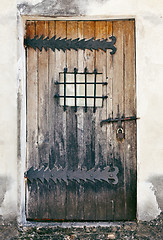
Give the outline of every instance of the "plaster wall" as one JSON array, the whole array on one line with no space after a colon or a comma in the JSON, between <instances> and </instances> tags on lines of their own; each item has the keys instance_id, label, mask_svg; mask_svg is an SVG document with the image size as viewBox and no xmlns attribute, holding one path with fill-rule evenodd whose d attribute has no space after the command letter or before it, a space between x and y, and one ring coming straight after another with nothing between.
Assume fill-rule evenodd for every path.
<instances>
[{"instance_id":1,"label":"plaster wall","mask_svg":"<svg viewBox=\"0 0 163 240\"><path fill-rule=\"evenodd\" d=\"M138 183L137 190L138 220L149 220L158 216L163 209L163 113L162 108L163 96L162 92L163 86L163 15L163 2L151 0L94 0L90 1L82 0L17 0L6 0L0 2L0 30L1 34L0 43L0 50L1 54L0 63L1 76L0 101L1 116L0 121L0 160L1 164L0 173L0 215L2 219L11 219L18 217L19 221L23 221L24 207L24 190L23 177L25 153L25 74L23 39L23 23L24 19L44 17L80 17L92 19L99 19L103 18L112 19L136 18L136 70L137 92L137 114L140 118L137 124L137 139Z\"/></svg>"}]
</instances>

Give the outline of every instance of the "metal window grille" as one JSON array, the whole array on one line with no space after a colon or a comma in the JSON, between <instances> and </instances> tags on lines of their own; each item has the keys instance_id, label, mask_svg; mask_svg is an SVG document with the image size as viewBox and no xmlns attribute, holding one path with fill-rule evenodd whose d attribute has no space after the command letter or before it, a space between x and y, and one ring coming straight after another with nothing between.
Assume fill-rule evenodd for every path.
<instances>
[{"instance_id":1,"label":"metal window grille","mask_svg":"<svg viewBox=\"0 0 163 240\"><path fill-rule=\"evenodd\" d=\"M97 96L97 85L107 85L107 82L97 81L97 75L101 74L103 73L98 73L96 68L92 73L88 73L87 68L84 69L84 73L78 73L77 67L76 69L75 67L73 72L67 72L67 68L64 68L64 73L62 73L64 77L63 81L61 81L55 83L63 86L63 95L56 94L55 97L58 98L62 98L63 100L64 111L66 111L67 105L67 99L74 99L74 102L75 112L77 112L77 99L84 99L85 104L84 109L85 107L85 112L87 112L88 104L88 99L93 99L93 111L95 114L97 106L96 102L98 98L103 100L107 98L107 96L102 96L102 94ZM85 86L84 90L85 90L85 96L77 94L77 85L83 85ZM73 95L66 94L67 86L70 85L73 87L74 93ZM90 84L94 87L93 92L93 96L88 94L88 91L87 86ZM77 75L79 74L84 74L84 81L82 82L77 82ZM72 74L74 81L67 81L67 74ZM94 81L89 82L88 79L88 75L90 74L94 75Z\"/></svg>"}]
</instances>

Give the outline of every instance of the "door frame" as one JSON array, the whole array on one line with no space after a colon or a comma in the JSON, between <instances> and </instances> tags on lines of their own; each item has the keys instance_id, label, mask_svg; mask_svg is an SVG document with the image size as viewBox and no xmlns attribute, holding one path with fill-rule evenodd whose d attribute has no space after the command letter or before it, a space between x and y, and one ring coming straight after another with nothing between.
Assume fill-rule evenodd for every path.
<instances>
[{"instance_id":1,"label":"door frame","mask_svg":"<svg viewBox=\"0 0 163 240\"><path fill-rule=\"evenodd\" d=\"M26 129L26 103L27 99L26 92L26 76L27 72L26 65L26 51L24 47L24 43L25 25L26 21L31 20L66 20L93 20L99 21L104 20L112 21L127 20L135 20L135 80L136 84L135 88L136 108L137 113L137 80L136 75L137 71L136 64L137 60L136 55L136 47L137 49L136 40L136 16L130 15L132 16L118 16L114 17L108 16L97 16L93 17L89 16L77 17L47 17L37 16L39 17L31 16L23 16L19 15L17 23L18 39L17 52L18 50L18 72L17 77L18 75L17 86L17 175L18 181L17 204L18 208L17 213L17 220L19 224L25 224L30 223L26 220L25 207L26 201L25 197L26 187L26 181L24 178L24 173L26 170ZM61 225L66 227L73 224L65 222ZM138 166L136 172L136 178L137 180L136 185L137 189L138 175ZM136 140L138 143L138 128L136 127L137 131L136 132ZM56 222L54 223L50 223L54 226L57 226L61 224ZM138 148L139 145L137 143L136 156L136 160L137 158ZM100 225L106 225L107 223L101 222ZM85 226L84 222L79 225ZM96 223L93 223L93 226L96 226ZM42 223L40 224L46 225L46 223ZM137 207L136 209L136 216L137 214ZM137 195L136 200L137 202ZM138 188L137 191L138 194ZM138 201L137 204L138 207Z\"/></svg>"}]
</instances>

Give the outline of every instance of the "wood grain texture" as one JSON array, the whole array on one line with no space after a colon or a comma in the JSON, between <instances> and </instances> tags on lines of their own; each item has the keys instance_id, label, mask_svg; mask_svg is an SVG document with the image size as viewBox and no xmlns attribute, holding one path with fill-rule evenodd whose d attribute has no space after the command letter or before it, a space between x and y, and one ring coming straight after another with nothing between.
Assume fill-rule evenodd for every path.
<instances>
[{"instance_id":1,"label":"wood grain texture","mask_svg":"<svg viewBox=\"0 0 163 240\"><path fill-rule=\"evenodd\" d=\"M115 165L119 168L118 179L118 184L114 185L103 182L98 182L94 183L89 181L78 183L70 180L67 186L65 182L57 183L44 181L43 183L38 181L28 184L26 209L28 219L74 220L99 220L103 221L110 220L130 220L135 219L136 208L136 121L123 123L122 126L125 132L125 140L119 141L116 137L116 132L118 127L118 123L105 124L101 127L100 122L108 117L127 116L136 115L135 87L135 25L134 21L28 21L27 24L27 36L34 37L35 34L47 36L51 37L55 35L62 38L84 38L89 39L93 37L97 39L104 39L114 35L117 40L116 44L117 52L112 57L109 50L106 51L74 50L64 52L57 50L53 53L51 50L38 52L30 48L27 51L27 144L28 148L27 157L27 168L32 167L46 166L51 169L54 167L75 171L79 169L87 170L100 168L102 170L108 165L111 167ZM59 93L59 85L55 83L59 80L59 73L63 72L65 67L72 72L76 67L79 72L84 72L84 68L87 67L88 72L92 73L95 68L102 73L102 81L109 84L102 86L102 94L108 96L108 100L103 100L103 107L97 107L95 114L93 110L94 100L90 101L93 107L88 107L86 113L84 106L77 107L77 112L75 112L75 107L66 106L66 112L59 99L54 98L54 94Z\"/></svg>"},{"instance_id":2,"label":"wood grain texture","mask_svg":"<svg viewBox=\"0 0 163 240\"><path fill-rule=\"evenodd\" d=\"M108 49L106 55L106 79L108 84L107 87L107 93L108 97L106 101L107 103L106 112L107 110L106 116L106 120L109 116L111 118L113 115L113 106L112 108L113 102L113 91L112 93L113 87L113 59L114 57L110 55L110 51ZM113 141L114 135L113 128L113 124L111 123L112 124L107 124L107 129L106 127L107 135L107 143L106 141L107 147L107 166L108 164L111 168L112 167L114 163L113 154ZM108 195L106 199L106 219L113 220L114 220L114 202L116 198L116 194L113 186L109 186L108 189ZM106 37L108 38L113 35L113 22L109 22L108 20L106 28Z\"/></svg>"},{"instance_id":3,"label":"wood grain texture","mask_svg":"<svg viewBox=\"0 0 163 240\"><path fill-rule=\"evenodd\" d=\"M48 110L49 106L49 93L48 72L48 52L45 51L45 49L41 49L43 50L38 54L38 141L39 161L39 167L44 165L45 166L49 165L48 164L49 146L49 128L48 124L49 114ZM48 22L46 21L37 21L36 24L36 34L40 37L41 35L46 36L48 35Z\"/></svg>"},{"instance_id":4,"label":"wood grain texture","mask_svg":"<svg viewBox=\"0 0 163 240\"><path fill-rule=\"evenodd\" d=\"M129 219L136 218L135 210L136 208L136 148L136 121L125 123L125 144L124 148L125 156L125 174L124 179L126 186L125 192L126 196L125 195L126 209L126 218ZM125 84L124 82L125 88L125 115L128 116L132 116L136 115L136 107L135 90L136 86L135 79L135 21L126 21L124 27L125 29L124 34L125 42L126 46L124 50L125 58L124 62L125 70Z\"/></svg>"},{"instance_id":5,"label":"wood grain texture","mask_svg":"<svg viewBox=\"0 0 163 240\"><path fill-rule=\"evenodd\" d=\"M68 169L74 171L78 169L78 138L77 134L78 132L77 127L78 117L76 113L75 112L75 108L73 107L67 107L66 116L66 136L67 140L66 144L67 158ZM66 206L67 212L66 219L77 219L78 217L77 211L78 201L78 195L77 193L79 184L75 182L69 182L67 189L66 202ZM66 64L68 69L68 72L73 72L75 67L76 69L78 66L78 56L77 51L73 50L67 52L67 60ZM73 39L77 38L78 34L78 26L77 21L67 21L67 39L71 38Z\"/></svg>"},{"instance_id":6,"label":"wood grain texture","mask_svg":"<svg viewBox=\"0 0 163 240\"><path fill-rule=\"evenodd\" d=\"M53 123L54 130L53 134L54 142L54 148L51 149L52 154L54 159L51 163L51 167L52 169L55 165L59 168L65 168L67 165L66 140L67 142L66 135L66 112L63 112L63 107L59 106L59 101L54 98L54 95L59 92L58 84L57 86L55 83L60 80L59 79L59 72L63 72L63 69L66 65L66 55L62 51L56 50L54 55L55 57L54 61L55 61L54 65L51 65L50 68L53 69L54 73L54 85L53 84L54 92L53 98L54 112L54 118L52 119ZM66 218L66 184L63 182L56 184L52 181L50 183L50 192L54 193L53 199L50 199L49 209L50 215L50 219L58 219L62 220ZM64 21L56 21L55 24L55 32L57 39L58 37L65 38L66 36L66 22Z\"/></svg>"},{"instance_id":7,"label":"wood grain texture","mask_svg":"<svg viewBox=\"0 0 163 240\"><path fill-rule=\"evenodd\" d=\"M47 167L49 162L49 125L48 127L49 119L49 89L48 68L48 52L46 52L43 48L42 52L38 52L38 60L37 64L38 70L37 68L38 74L38 128L38 149L39 155L38 153L39 161L39 167L43 166ZM45 180L42 184L39 180L37 183L38 185L38 200L37 217L38 219L42 218L44 219L48 218L48 200L49 196L47 195L48 189L48 184ZM48 22L46 21L37 21L36 24L36 34L40 37L41 35L46 36L48 35Z\"/></svg>"},{"instance_id":8,"label":"wood grain texture","mask_svg":"<svg viewBox=\"0 0 163 240\"><path fill-rule=\"evenodd\" d=\"M35 51L31 48L28 48L27 51L27 150L28 148L27 155L27 168L30 168L31 166L38 167L38 145L37 147L38 141L38 119L38 113L37 111L38 107L38 103L37 99L38 95L38 87L37 80L38 82L37 75L37 51ZM27 36L32 38L35 36L36 32L36 25L34 21L27 21L26 30L26 34Z\"/></svg>"},{"instance_id":9,"label":"wood grain texture","mask_svg":"<svg viewBox=\"0 0 163 240\"><path fill-rule=\"evenodd\" d=\"M95 113L96 119L95 126L96 132L95 139L96 165L100 168L102 169L107 166L107 124L100 128L99 124L103 119L107 119L107 101L103 99L103 107L101 108L97 108ZM96 185L96 215L99 219L100 220L107 220L106 216L107 206L107 199L109 196L108 189L109 185L104 183L105 182L97 182ZM106 60L107 55L106 53L102 51L98 51L97 53L96 51L95 64L96 68L98 71L103 73L103 82L106 82L107 58ZM95 38L98 39L106 39L106 30L107 22L105 21L97 21L95 25ZM103 85L103 95L107 96L107 87Z\"/></svg>"},{"instance_id":10,"label":"wood grain texture","mask_svg":"<svg viewBox=\"0 0 163 240\"><path fill-rule=\"evenodd\" d=\"M113 118L118 117L118 113L121 117L122 116L124 112L124 58L124 53L123 48L124 44L123 39L124 41L123 34L124 29L123 26L124 22L122 21L116 21L118 22L113 22L113 33L116 37L117 39L116 44L117 50L116 54L113 59L113 83L112 92L113 98L112 103ZM125 215L125 193L124 172L124 141L120 142L117 140L116 136L116 132L118 128L119 123L113 123L113 156L114 162L113 164L118 167L120 171L118 177L119 181L118 186L115 186L114 190L115 190L118 197L113 199L114 203L114 220L121 220L123 215L124 217ZM122 123L122 127L124 127L123 125Z\"/></svg>"},{"instance_id":11,"label":"wood grain texture","mask_svg":"<svg viewBox=\"0 0 163 240\"><path fill-rule=\"evenodd\" d=\"M27 84L26 82L27 90L27 169L33 166L37 168L39 163L38 160L38 123L38 113L37 111L38 107L38 103L37 99L38 95L38 91L37 66L37 52L32 49L33 48L29 48L25 51L27 51ZM31 184L28 180L27 184L28 184L26 192L26 202L27 200L26 209L26 214L27 218L35 218L37 215L37 182L35 181ZM28 21L26 25L26 34L27 36L32 38L35 36L36 32L36 25L34 21Z\"/></svg>"}]
</instances>

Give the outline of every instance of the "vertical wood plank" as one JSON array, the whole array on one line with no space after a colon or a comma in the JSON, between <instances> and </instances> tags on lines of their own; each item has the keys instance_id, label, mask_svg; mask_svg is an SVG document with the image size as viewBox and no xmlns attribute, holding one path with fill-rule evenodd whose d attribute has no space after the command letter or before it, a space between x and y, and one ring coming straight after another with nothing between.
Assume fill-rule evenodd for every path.
<instances>
[{"instance_id":1,"label":"vertical wood plank","mask_svg":"<svg viewBox=\"0 0 163 240\"><path fill-rule=\"evenodd\" d=\"M55 157L58 153L54 151L55 147L54 134L56 122L55 123L56 117L56 109L57 109L54 101L55 89L55 80L56 80L55 76L56 72L55 73L56 61L56 53L49 49L48 52L48 72L49 90L48 88L49 94L49 104L48 111L49 116L48 120L49 132L49 163L48 165L51 170L54 166L56 160ZM56 185L51 179L48 184L48 189L47 193L48 197L48 218L50 219L54 219L57 217L56 213L56 209L58 208L57 204L56 193L57 192ZM54 21L49 21L48 24L48 34L49 38L52 38L56 33L56 22Z\"/></svg>"},{"instance_id":2,"label":"vertical wood plank","mask_svg":"<svg viewBox=\"0 0 163 240\"><path fill-rule=\"evenodd\" d=\"M136 124L135 120L130 122L125 122L125 167L125 173L126 177L124 181L125 181L126 193L126 219L130 220L136 218ZM124 83L125 87L124 92L125 90L125 116L132 116L136 115L136 111L135 88L136 87L135 80L135 21L125 21L124 24L124 35L125 47L124 51L125 57L124 61L125 75L125 81Z\"/></svg>"},{"instance_id":3,"label":"vertical wood plank","mask_svg":"<svg viewBox=\"0 0 163 240\"><path fill-rule=\"evenodd\" d=\"M56 79L55 75L56 57L56 53L54 52L50 49L48 49L48 74L49 90L48 88L49 96L49 101L48 112L49 116L48 120L49 136L49 167L51 170L54 166L55 162L54 150L55 146L54 140L55 122L55 117L56 111L54 98L55 92L55 83ZM56 22L54 21L49 21L48 24L48 34L49 38L52 38L56 33Z\"/></svg>"},{"instance_id":4,"label":"vertical wood plank","mask_svg":"<svg viewBox=\"0 0 163 240\"><path fill-rule=\"evenodd\" d=\"M39 161L39 167L43 166L47 167L48 166L49 158L49 130L48 121L49 115L48 111L49 105L49 92L48 71L48 52L45 51L45 49L41 49L43 50L38 54L38 139ZM46 180L42 183L39 181L37 182L38 186L38 209L37 215L38 219L47 219L48 217L48 194L47 196L48 188L48 184ZM36 34L39 38L42 34L44 37L48 36L48 21L37 21L36 24Z\"/></svg>"},{"instance_id":5,"label":"vertical wood plank","mask_svg":"<svg viewBox=\"0 0 163 240\"><path fill-rule=\"evenodd\" d=\"M84 113L85 115L84 107L78 107L77 114L77 133L78 151L78 168L81 169L84 161L85 155L85 153L84 148L85 150L84 141ZM77 208L77 216L79 220L84 220L84 187L82 184L78 184L77 193L77 199L78 203ZM77 69L78 67L78 72L80 72L84 73L84 51L79 49L78 52L78 64ZM83 21L78 21L77 37L81 39L83 39L84 30L83 25Z\"/></svg>"},{"instance_id":6,"label":"vertical wood plank","mask_svg":"<svg viewBox=\"0 0 163 240\"><path fill-rule=\"evenodd\" d=\"M63 108L59 103L59 99L58 101L55 97L53 102L55 115L53 121L54 130L53 134L54 142L54 148L52 149L54 156L54 160L51 166L52 167L65 168L67 163L66 162L66 112L63 112ZM50 215L53 219L64 220L66 217L66 184L63 182L55 184L51 181L49 191L52 191L54 194L54 200L50 206L51 211L52 211ZM63 72L64 68L66 65L66 54L62 51L56 50L54 55L55 57L54 61L54 65L50 67L53 68L54 74L54 83L58 81L59 83L59 72ZM56 21L55 33L57 38L62 37L60 38L65 38L66 36L66 21ZM54 94L59 93L59 89L58 85L54 84Z\"/></svg>"},{"instance_id":7,"label":"vertical wood plank","mask_svg":"<svg viewBox=\"0 0 163 240\"><path fill-rule=\"evenodd\" d=\"M118 117L118 113L121 117L124 113L124 43L123 32L124 28L123 25L123 21L116 21L114 22L113 23L113 35L116 36L117 41L116 42L117 51L113 58L113 88L112 86L113 99L112 104L113 102L113 118ZM116 137L116 132L118 127L118 123L114 123L113 126L113 156L114 162L113 164L119 168L118 180L119 180L117 185L115 186L114 190L115 190L118 197L114 201L114 206L115 210L114 217L115 220L120 220L124 219L125 213L125 192L124 173L125 175L124 166L124 140L123 142L119 142Z\"/></svg>"},{"instance_id":8,"label":"vertical wood plank","mask_svg":"<svg viewBox=\"0 0 163 240\"><path fill-rule=\"evenodd\" d=\"M107 70L107 78L106 76L107 82L107 93L108 97L106 101L107 101L107 118L112 118L112 114L113 96L112 92L113 78L113 63L114 55L113 57L110 53L110 50L107 50ZM109 164L111 166L113 163L113 155L112 157L113 151L113 124L109 123L111 124L107 124L107 164ZM113 28L112 29L113 22L109 21L108 21L107 22L107 32L106 34L108 39L110 39L108 38L114 34L112 34Z\"/></svg>"},{"instance_id":9,"label":"vertical wood plank","mask_svg":"<svg viewBox=\"0 0 163 240\"><path fill-rule=\"evenodd\" d=\"M102 125L104 126L100 127L100 123L102 120L107 118L107 103L105 99L103 102L103 107L101 108L97 108L95 113L96 119L96 133L95 137L96 137L95 143L96 155L96 164L99 168L103 169L107 164L107 144L106 146L107 141L106 136L107 138L107 133L106 131L107 125ZM108 185L103 182L97 182L96 185L96 219L101 220L106 220L107 203L108 193ZM96 52L95 63L95 64L97 71L102 73L103 78L103 82L106 82L106 54L104 51L100 50ZM106 39L106 27L107 25L106 21L96 21L95 24L95 38L98 39ZM107 96L106 87L106 86L103 86L103 95Z\"/></svg>"},{"instance_id":10,"label":"vertical wood plank","mask_svg":"<svg viewBox=\"0 0 163 240\"><path fill-rule=\"evenodd\" d=\"M95 116L93 112L92 108L88 107L87 111L88 112L84 114L84 133L85 139L84 137L85 153L86 151L83 167L86 170L90 170L90 169L95 167ZM95 187L95 183L87 182L84 185L85 190L84 197L84 202L87 204L84 204L84 219L87 220L91 220L96 219L96 199L95 194L96 190ZM84 55L84 67L87 67L87 71L89 72L93 72L95 67L95 51L85 50ZM89 39L93 37L95 37L95 22L93 21L85 21L84 24L84 38Z\"/></svg>"},{"instance_id":11,"label":"vertical wood plank","mask_svg":"<svg viewBox=\"0 0 163 240\"><path fill-rule=\"evenodd\" d=\"M48 52L46 52L44 48L42 51L39 51L38 60L38 136L39 156L39 166L47 166L49 157L49 148L48 150L49 144L49 137L48 120L49 116L48 112L49 104L49 93L48 88L49 90L48 77ZM44 37L48 36L48 22L46 21L37 21L36 24L36 33L39 37L43 35Z\"/></svg>"},{"instance_id":12,"label":"vertical wood plank","mask_svg":"<svg viewBox=\"0 0 163 240\"><path fill-rule=\"evenodd\" d=\"M37 80L37 53L34 49L30 48L27 48L27 169L28 169L33 166L34 168L38 167L38 155L37 138L38 130L37 119L38 115L37 108L38 108L37 101L37 89L38 85ZM26 201L26 212L27 218L35 218L37 215L37 182L35 181L34 180L31 184L28 180L27 184L28 184ZM35 21L27 21L26 24L26 37L34 38L36 31L36 26Z\"/></svg>"},{"instance_id":13,"label":"vertical wood plank","mask_svg":"<svg viewBox=\"0 0 163 240\"><path fill-rule=\"evenodd\" d=\"M67 107L66 114L66 134L67 140L66 144L67 152L67 159L68 169L74 171L78 169L78 141L77 132L78 134L77 127L78 117L74 110L76 109L73 107ZM70 182L69 180L69 183L67 187L67 219L78 219L77 209L78 207L78 192L79 184L75 182ZM77 51L73 50L69 51L67 51L67 64L68 72L74 72L74 68L78 68L78 58ZM67 21L67 38L69 39L73 39L77 38L78 30L78 26L77 21Z\"/></svg>"},{"instance_id":14,"label":"vertical wood plank","mask_svg":"<svg viewBox=\"0 0 163 240\"><path fill-rule=\"evenodd\" d=\"M37 137L38 131L37 120L38 116L37 109L37 97L38 93L37 86L38 88L37 79L37 53L35 50L31 48L27 48L27 151L27 168L34 167L38 166L38 158ZM26 26L26 37L34 38L36 32L35 21L27 21Z\"/></svg>"},{"instance_id":15,"label":"vertical wood plank","mask_svg":"<svg viewBox=\"0 0 163 240\"><path fill-rule=\"evenodd\" d=\"M110 50L107 50L107 74L107 80L108 84L107 87L107 91L108 97L106 101L107 101L107 118L112 118L112 102L113 97L114 97L112 93L113 77L113 63L114 55L113 57L110 53ZM107 166L108 164L111 168L112 167L114 162L113 157L113 124L111 123L109 124L107 124ZM109 185L109 191L107 199L107 203L106 218L112 220L114 220L114 202L117 196L113 185ZM107 21L107 29L106 33L108 40L109 38L109 37L113 35L113 22L109 21Z\"/></svg>"}]
</instances>

